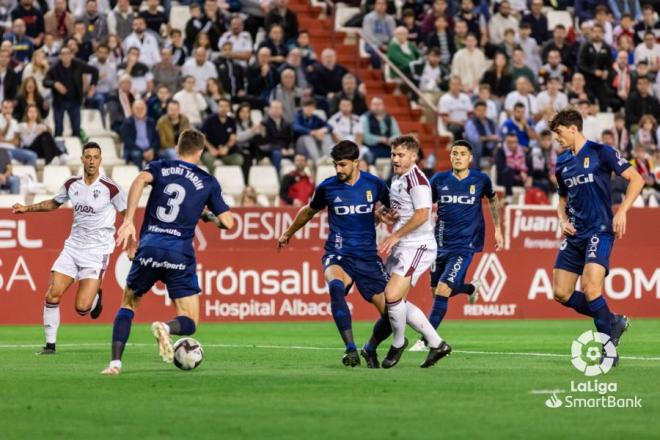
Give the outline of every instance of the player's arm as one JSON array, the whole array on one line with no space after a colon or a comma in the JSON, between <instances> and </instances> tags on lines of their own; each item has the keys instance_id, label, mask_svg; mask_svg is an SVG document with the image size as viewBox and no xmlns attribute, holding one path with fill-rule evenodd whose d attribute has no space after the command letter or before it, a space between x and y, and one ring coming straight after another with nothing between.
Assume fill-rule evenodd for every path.
<instances>
[{"instance_id":1,"label":"player's arm","mask_svg":"<svg viewBox=\"0 0 660 440\"><path fill-rule=\"evenodd\" d=\"M218 215L217 216L207 209L202 212L201 219L205 222L210 222L220 229L231 229L234 225L234 221L230 211L226 211Z\"/></svg>"},{"instance_id":2,"label":"player's arm","mask_svg":"<svg viewBox=\"0 0 660 440\"><path fill-rule=\"evenodd\" d=\"M59 208L62 205L54 199L50 199L34 204L28 205L24 205L17 203L12 206L12 212L15 214L21 214L27 212L47 212L55 210Z\"/></svg>"},{"instance_id":3,"label":"player's arm","mask_svg":"<svg viewBox=\"0 0 660 440\"><path fill-rule=\"evenodd\" d=\"M422 207L422 208L415 209L413 216L399 229L382 242L379 247L379 251L389 255L393 247L404 237L425 223L429 215L431 208Z\"/></svg>"},{"instance_id":4,"label":"player's arm","mask_svg":"<svg viewBox=\"0 0 660 440\"><path fill-rule=\"evenodd\" d=\"M152 183L154 179L152 173L145 171L140 172L131 185L128 196L127 207L125 212L123 224L119 229L117 233L117 245L121 247L125 250L129 244L136 241L136 231L134 223L134 219L138 204L139 201L143 193L145 186Z\"/></svg>"},{"instance_id":5,"label":"player's arm","mask_svg":"<svg viewBox=\"0 0 660 440\"><path fill-rule=\"evenodd\" d=\"M642 177L634 167L630 167L624 170L620 175L628 181L628 185L624 199L618 209L613 219L613 226L614 232L618 238L622 238L626 231L626 216L627 212L641 192L644 186L644 180Z\"/></svg>"},{"instance_id":6,"label":"player's arm","mask_svg":"<svg viewBox=\"0 0 660 440\"><path fill-rule=\"evenodd\" d=\"M557 210L558 216L560 220L561 228L563 234L572 236L576 234L576 229L570 221L568 217L566 208L567 204L567 197L560 195Z\"/></svg>"},{"instance_id":7,"label":"player's arm","mask_svg":"<svg viewBox=\"0 0 660 440\"><path fill-rule=\"evenodd\" d=\"M494 196L488 199L489 208L491 217L493 222L495 234L496 251L503 249L504 242L503 241L503 236L501 222L501 209L499 199L496 194Z\"/></svg>"},{"instance_id":8,"label":"player's arm","mask_svg":"<svg viewBox=\"0 0 660 440\"><path fill-rule=\"evenodd\" d=\"M313 208L308 204L302 207L298 212L293 222L290 226L281 236L278 241L278 249L283 247L287 245L296 232L307 224L319 211Z\"/></svg>"}]
</instances>

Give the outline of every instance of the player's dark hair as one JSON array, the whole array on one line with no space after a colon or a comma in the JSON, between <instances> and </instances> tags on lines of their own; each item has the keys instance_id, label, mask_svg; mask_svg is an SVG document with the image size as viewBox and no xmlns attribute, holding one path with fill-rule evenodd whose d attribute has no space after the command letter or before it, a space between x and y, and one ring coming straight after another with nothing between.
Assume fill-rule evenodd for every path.
<instances>
[{"instance_id":1,"label":"player's dark hair","mask_svg":"<svg viewBox=\"0 0 660 440\"><path fill-rule=\"evenodd\" d=\"M95 148L100 150L101 152L101 148L99 144L95 142L88 142L83 145L82 150L83 154L87 149L93 149Z\"/></svg>"},{"instance_id":2,"label":"player's dark hair","mask_svg":"<svg viewBox=\"0 0 660 440\"><path fill-rule=\"evenodd\" d=\"M487 107L487 106L486 102L482 100L479 100L475 102L474 106L475 110L477 107Z\"/></svg>"},{"instance_id":3,"label":"player's dark hair","mask_svg":"<svg viewBox=\"0 0 660 440\"><path fill-rule=\"evenodd\" d=\"M470 152L472 152L472 148L471 144L466 140L461 139L454 141L450 146L450 150L454 148L455 147L463 147L467 148Z\"/></svg>"},{"instance_id":4,"label":"player's dark hair","mask_svg":"<svg viewBox=\"0 0 660 440\"><path fill-rule=\"evenodd\" d=\"M523 103L519 102L518 102L514 104L514 110L518 108L525 108L525 105Z\"/></svg>"},{"instance_id":5,"label":"player's dark hair","mask_svg":"<svg viewBox=\"0 0 660 440\"><path fill-rule=\"evenodd\" d=\"M187 129L181 133L177 145L179 154L182 156L189 155L193 154L204 149L205 145L205 135L201 132L197 130L193 129Z\"/></svg>"},{"instance_id":6,"label":"player's dark hair","mask_svg":"<svg viewBox=\"0 0 660 440\"><path fill-rule=\"evenodd\" d=\"M576 110L572 108L568 108L560 111L551 119L548 125L550 129L554 132L556 132L559 126L569 127L573 125L579 130L577 131L582 131L583 125L583 120L581 114Z\"/></svg>"},{"instance_id":7,"label":"player's dark hair","mask_svg":"<svg viewBox=\"0 0 660 440\"><path fill-rule=\"evenodd\" d=\"M343 160L347 160L354 161L358 159L360 154L359 148L357 144L351 141L347 140L342 140L333 147L331 153L332 160L336 162Z\"/></svg>"},{"instance_id":8,"label":"player's dark hair","mask_svg":"<svg viewBox=\"0 0 660 440\"><path fill-rule=\"evenodd\" d=\"M419 153L421 149L420 143L416 137L412 135L402 135L395 138L391 141L391 148L393 149L401 146L410 151L417 153Z\"/></svg>"}]
</instances>

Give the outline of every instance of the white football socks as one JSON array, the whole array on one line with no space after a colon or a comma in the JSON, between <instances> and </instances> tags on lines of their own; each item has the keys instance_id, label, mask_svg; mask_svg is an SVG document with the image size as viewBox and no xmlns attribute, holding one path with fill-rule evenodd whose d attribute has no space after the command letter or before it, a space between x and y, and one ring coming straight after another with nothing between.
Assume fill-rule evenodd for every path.
<instances>
[{"instance_id":1,"label":"white football socks","mask_svg":"<svg viewBox=\"0 0 660 440\"><path fill-rule=\"evenodd\" d=\"M408 301L406 304L407 313L406 318L407 322L412 328L423 336L427 342L429 347L436 348L441 344L442 340L428 320L425 314L415 305Z\"/></svg>"},{"instance_id":2,"label":"white football socks","mask_svg":"<svg viewBox=\"0 0 660 440\"><path fill-rule=\"evenodd\" d=\"M43 320L44 322L44 330L46 341L46 343L56 343L57 333L60 322L60 308L59 304L51 304L46 302L44 306Z\"/></svg>"},{"instance_id":3,"label":"white football socks","mask_svg":"<svg viewBox=\"0 0 660 440\"><path fill-rule=\"evenodd\" d=\"M392 304L387 304L388 313L390 322L392 328L393 336L392 346L399 348L403 346L405 341L406 316L407 312L406 303L402 300Z\"/></svg>"}]
</instances>

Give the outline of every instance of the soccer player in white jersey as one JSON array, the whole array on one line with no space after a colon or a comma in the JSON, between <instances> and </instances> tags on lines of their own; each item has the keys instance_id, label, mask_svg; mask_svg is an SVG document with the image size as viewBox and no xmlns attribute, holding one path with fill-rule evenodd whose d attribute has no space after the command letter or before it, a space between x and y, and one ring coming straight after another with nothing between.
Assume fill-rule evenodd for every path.
<instances>
[{"instance_id":1,"label":"soccer player in white jersey","mask_svg":"<svg viewBox=\"0 0 660 440\"><path fill-rule=\"evenodd\" d=\"M100 316L103 307L101 286L103 275L107 268L109 257L114 248L114 240L116 212L125 213L126 207L126 196L123 190L109 178L100 174L102 157L100 145L90 142L83 146L82 159L84 175L68 178L53 199L30 205L15 204L12 211L16 214L31 212L46 212L55 210L68 201L73 204L73 222L70 235L65 242L64 247L51 269L49 285L46 293L43 316L46 345L38 354L55 354L57 333L60 322L60 303L62 296L75 281L79 281L75 304L76 312L83 317L89 313L94 320Z\"/></svg>"},{"instance_id":2,"label":"soccer player in white jersey","mask_svg":"<svg viewBox=\"0 0 660 440\"><path fill-rule=\"evenodd\" d=\"M412 136L405 135L395 138L391 143L392 150L391 155L394 174L390 190L390 204L397 218L393 228L393 233L381 243L379 250L389 256L385 265L390 275L390 279L385 289L387 308L393 332L393 341L389 351L382 363L382 368L391 368L398 363L408 344L405 334L406 323L426 338L430 350L426 360L421 364L421 368L427 368L451 353L451 347L441 339L423 312L406 298L411 287L415 285L423 273L429 269L436 257L436 245L432 221L432 197L431 188L426 177L416 165L420 148L418 140Z\"/></svg>"}]
</instances>

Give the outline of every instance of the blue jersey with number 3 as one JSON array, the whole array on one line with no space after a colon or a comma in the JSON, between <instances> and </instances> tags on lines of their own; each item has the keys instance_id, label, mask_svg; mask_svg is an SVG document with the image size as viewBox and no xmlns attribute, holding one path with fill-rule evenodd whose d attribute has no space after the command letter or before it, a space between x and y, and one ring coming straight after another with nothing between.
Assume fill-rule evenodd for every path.
<instances>
[{"instance_id":1,"label":"blue jersey with number 3","mask_svg":"<svg viewBox=\"0 0 660 440\"><path fill-rule=\"evenodd\" d=\"M222 198L220 185L216 178L193 164L179 160L158 160L148 164L143 170L153 175L152 190L148 200L140 237L140 247L155 247L167 249L187 255L194 255L192 243L196 225L205 206L216 215L230 210Z\"/></svg>"}]
</instances>

